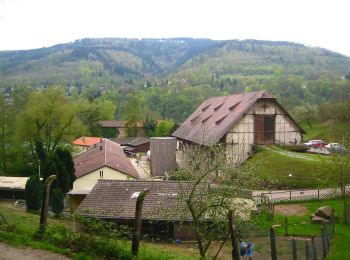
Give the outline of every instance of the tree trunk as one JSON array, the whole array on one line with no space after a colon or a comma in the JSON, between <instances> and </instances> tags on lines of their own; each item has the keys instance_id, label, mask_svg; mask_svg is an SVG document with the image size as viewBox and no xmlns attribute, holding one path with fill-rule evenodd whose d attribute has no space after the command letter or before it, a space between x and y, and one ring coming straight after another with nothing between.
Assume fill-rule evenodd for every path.
<instances>
[{"instance_id":1,"label":"tree trunk","mask_svg":"<svg viewBox=\"0 0 350 260\"><path fill-rule=\"evenodd\" d=\"M56 175L52 175L48 177L45 183L43 197L41 210L40 219L40 224L39 229L40 233L44 233L46 229L47 225L47 218L49 203L49 199L50 189L52 182L56 179Z\"/></svg>"},{"instance_id":2,"label":"tree trunk","mask_svg":"<svg viewBox=\"0 0 350 260\"><path fill-rule=\"evenodd\" d=\"M238 260L240 259L238 247L236 234L234 222L233 217L233 212L231 209L228 214L229 227L229 231L231 238L232 252L231 250L232 259L234 260Z\"/></svg>"},{"instance_id":3,"label":"tree trunk","mask_svg":"<svg viewBox=\"0 0 350 260\"><path fill-rule=\"evenodd\" d=\"M145 197L149 191L150 190L146 189L142 191L141 191L137 199L136 204L135 216L134 225L133 235L132 242L132 246L131 251L132 249L132 255L137 256L139 251L139 246L141 234L142 211L143 202Z\"/></svg>"}]
</instances>

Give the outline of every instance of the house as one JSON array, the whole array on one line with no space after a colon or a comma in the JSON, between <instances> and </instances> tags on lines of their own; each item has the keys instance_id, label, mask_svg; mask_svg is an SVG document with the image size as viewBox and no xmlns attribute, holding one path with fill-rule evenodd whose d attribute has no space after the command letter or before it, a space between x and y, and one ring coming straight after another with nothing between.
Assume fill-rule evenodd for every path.
<instances>
[{"instance_id":1,"label":"house","mask_svg":"<svg viewBox=\"0 0 350 260\"><path fill-rule=\"evenodd\" d=\"M131 137L127 138L110 138L108 139L116 143L120 144L126 154L146 153L150 150L150 139L145 137Z\"/></svg>"},{"instance_id":2,"label":"house","mask_svg":"<svg viewBox=\"0 0 350 260\"><path fill-rule=\"evenodd\" d=\"M25 199L25 187L26 183L29 178L27 177L14 177L0 176L0 199Z\"/></svg>"},{"instance_id":3,"label":"house","mask_svg":"<svg viewBox=\"0 0 350 260\"><path fill-rule=\"evenodd\" d=\"M73 141L73 145L78 148L79 151L77 152L79 153L87 151L89 147L98 143L102 140L101 139L100 137L81 137Z\"/></svg>"},{"instance_id":4,"label":"house","mask_svg":"<svg viewBox=\"0 0 350 260\"><path fill-rule=\"evenodd\" d=\"M73 184L73 192L75 192L93 187L99 179L115 179L120 180L131 179L135 179L139 178L138 172L124 153L120 145L107 139L101 139L99 143L92 146L85 152L79 155L74 158L75 172L76 179Z\"/></svg>"},{"instance_id":5,"label":"house","mask_svg":"<svg viewBox=\"0 0 350 260\"><path fill-rule=\"evenodd\" d=\"M279 103L276 98L265 90L262 91L210 98L203 102L193 113L173 134L178 140L178 149L182 152L187 145L194 144L208 146L220 143L225 145L226 153L227 157L234 162L242 162L248 158L252 153L253 145L268 145L272 144L289 145L301 144L302 140L302 136L305 132L285 109Z\"/></svg>"},{"instance_id":6,"label":"house","mask_svg":"<svg viewBox=\"0 0 350 260\"><path fill-rule=\"evenodd\" d=\"M136 200L140 192L145 189L150 189L144 200L142 212L142 233L151 237L167 238L187 240L194 240L193 233L189 231L188 223L192 220L186 206L185 202L182 198L189 193L191 185L189 182L163 181L129 180L107 180L103 179L98 181L94 187L79 206L75 212L86 217L95 217L106 220L115 222L115 224L132 226L134 221L135 215Z\"/></svg>"},{"instance_id":7,"label":"house","mask_svg":"<svg viewBox=\"0 0 350 260\"><path fill-rule=\"evenodd\" d=\"M98 124L99 124L101 128L102 136L106 138L125 138L127 137L126 132L126 122L124 121L108 120L110 121L99 121ZM138 122L137 125L137 136L140 137L144 137L146 136L144 128L143 122Z\"/></svg>"}]
</instances>

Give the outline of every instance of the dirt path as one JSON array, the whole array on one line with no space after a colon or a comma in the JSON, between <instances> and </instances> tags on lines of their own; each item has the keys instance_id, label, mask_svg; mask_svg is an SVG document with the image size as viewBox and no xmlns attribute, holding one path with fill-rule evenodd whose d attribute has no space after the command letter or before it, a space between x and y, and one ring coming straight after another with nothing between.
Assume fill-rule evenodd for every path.
<instances>
[{"instance_id":1,"label":"dirt path","mask_svg":"<svg viewBox=\"0 0 350 260\"><path fill-rule=\"evenodd\" d=\"M310 156L301 154L299 153L287 151L274 147L272 148L268 147L264 147L264 149L277 153L281 155L282 155L294 158L302 159L312 161L317 161L319 160Z\"/></svg>"},{"instance_id":2,"label":"dirt path","mask_svg":"<svg viewBox=\"0 0 350 260\"><path fill-rule=\"evenodd\" d=\"M65 260L69 259L68 257L50 252L42 250L29 248L19 248L8 245L0 242L0 260L36 260L40 259L41 260Z\"/></svg>"}]
</instances>

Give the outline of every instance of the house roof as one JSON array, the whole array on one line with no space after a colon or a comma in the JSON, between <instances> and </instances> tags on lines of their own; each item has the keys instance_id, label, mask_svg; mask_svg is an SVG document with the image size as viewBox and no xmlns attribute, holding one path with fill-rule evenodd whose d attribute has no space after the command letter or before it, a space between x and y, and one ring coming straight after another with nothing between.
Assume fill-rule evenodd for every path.
<instances>
[{"instance_id":1,"label":"house roof","mask_svg":"<svg viewBox=\"0 0 350 260\"><path fill-rule=\"evenodd\" d=\"M99 121L98 123L101 127L106 128L125 128L125 121L117 120L110 120L106 121ZM138 122L137 125L137 127L141 128L143 127L143 123L142 122Z\"/></svg>"},{"instance_id":2,"label":"house roof","mask_svg":"<svg viewBox=\"0 0 350 260\"><path fill-rule=\"evenodd\" d=\"M191 220L188 214L183 196L189 192L191 186L190 182L162 181L158 181L132 180L128 181L122 180L99 180L92 190L80 205L76 212L84 216L94 216L107 219L134 219L135 215L135 209L137 197L139 192L145 189L149 189L149 193L145 196L143 207L143 220Z\"/></svg>"},{"instance_id":3,"label":"house roof","mask_svg":"<svg viewBox=\"0 0 350 260\"><path fill-rule=\"evenodd\" d=\"M81 137L73 141L74 146L75 145L88 147L98 143L102 140L101 139L100 137Z\"/></svg>"},{"instance_id":4,"label":"house roof","mask_svg":"<svg viewBox=\"0 0 350 260\"><path fill-rule=\"evenodd\" d=\"M15 189L24 190L25 188L26 183L29 178L27 177L14 177L0 176L0 189Z\"/></svg>"},{"instance_id":5,"label":"house roof","mask_svg":"<svg viewBox=\"0 0 350 260\"><path fill-rule=\"evenodd\" d=\"M110 140L121 145L133 146L134 147L150 142L150 140L149 138L141 137L131 137L129 138L109 138L109 140Z\"/></svg>"},{"instance_id":6,"label":"house roof","mask_svg":"<svg viewBox=\"0 0 350 260\"><path fill-rule=\"evenodd\" d=\"M139 178L138 173L124 153L124 152L120 145L111 141L107 139L102 139L102 143L97 144L91 147L85 152L79 155L74 158L75 170L75 174L77 178L87 174L100 168L105 166L126 174L133 177Z\"/></svg>"},{"instance_id":7,"label":"house roof","mask_svg":"<svg viewBox=\"0 0 350 260\"><path fill-rule=\"evenodd\" d=\"M273 96L265 90L248 93L245 93L227 96L216 97L210 98L203 102L195 111L173 134L175 137L199 144L210 145L217 143L244 115L259 100L263 99L272 100L278 104L281 108L291 119L300 130L304 133L304 131L276 100L274 96Z\"/></svg>"}]
</instances>

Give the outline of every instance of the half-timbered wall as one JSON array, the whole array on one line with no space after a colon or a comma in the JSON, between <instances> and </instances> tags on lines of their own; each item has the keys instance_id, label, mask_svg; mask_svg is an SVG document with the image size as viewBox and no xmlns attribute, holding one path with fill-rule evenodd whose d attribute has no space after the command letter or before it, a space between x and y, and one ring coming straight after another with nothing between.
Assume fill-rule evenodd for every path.
<instances>
[{"instance_id":1,"label":"half-timbered wall","mask_svg":"<svg viewBox=\"0 0 350 260\"><path fill-rule=\"evenodd\" d=\"M278 105L274 101L258 101L240 120L236 125L229 130L223 140L226 144L227 155L229 159L236 163L244 162L252 153L252 145L256 143L254 129L254 121L255 115L266 115L275 117L275 131L274 136L275 138L274 143L284 145L301 144L302 138L300 130Z\"/></svg>"}]
</instances>

